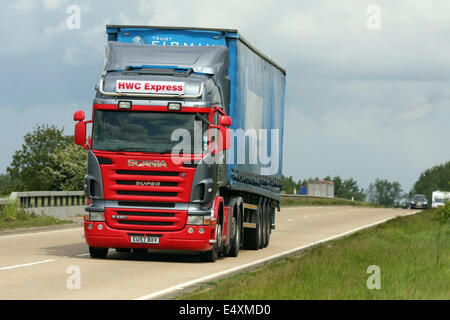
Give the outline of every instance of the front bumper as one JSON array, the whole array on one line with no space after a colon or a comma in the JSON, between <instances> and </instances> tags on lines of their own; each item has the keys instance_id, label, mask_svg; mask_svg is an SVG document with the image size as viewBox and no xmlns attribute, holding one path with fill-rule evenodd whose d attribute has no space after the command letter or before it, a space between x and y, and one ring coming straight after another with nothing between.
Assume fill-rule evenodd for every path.
<instances>
[{"instance_id":1,"label":"front bumper","mask_svg":"<svg viewBox=\"0 0 450 320\"><path fill-rule=\"evenodd\" d=\"M85 238L88 245L94 247L117 248L141 248L152 249L175 250L198 251L208 251L212 249L214 245L209 241L214 235L212 226L190 226L186 225L181 231L143 231L116 229L110 228L106 222L102 222L84 221ZM159 236L159 244L135 244L130 242L131 235L155 236ZM193 233L188 232L189 227L193 229ZM204 233L199 232L200 227L204 229ZM102 224L101 231L98 227ZM91 229L87 226L92 225Z\"/></svg>"},{"instance_id":2,"label":"front bumper","mask_svg":"<svg viewBox=\"0 0 450 320\"><path fill-rule=\"evenodd\" d=\"M422 209L426 209L428 204L419 203L421 204L416 203L414 204L410 204L410 207L413 208L420 209L418 208Z\"/></svg>"}]
</instances>

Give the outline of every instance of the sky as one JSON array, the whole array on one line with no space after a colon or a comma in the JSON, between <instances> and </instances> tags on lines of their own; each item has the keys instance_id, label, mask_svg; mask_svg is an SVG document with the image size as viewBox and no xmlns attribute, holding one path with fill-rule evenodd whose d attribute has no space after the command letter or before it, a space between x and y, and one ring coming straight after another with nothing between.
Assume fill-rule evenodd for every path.
<instances>
[{"instance_id":1,"label":"sky","mask_svg":"<svg viewBox=\"0 0 450 320\"><path fill-rule=\"evenodd\" d=\"M89 116L96 84L102 72L106 38L105 24L183 26L237 29L252 44L287 70L285 128L283 155L283 174L298 179L341 175L343 179L354 178L364 189L377 178L399 182L407 193L424 170L450 160L450 2L426 0L367 1L363 0L268 1L208 0L184 1L136 1L17 0L0 2L0 60L2 64L0 82L1 141L0 173L5 173L15 151L21 148L24 135L40 123L64 127L66 134L73 134L73 112L83 109ZM73 15L72 4L79 8L79 26Z\"/></svg>"}]
</instances>

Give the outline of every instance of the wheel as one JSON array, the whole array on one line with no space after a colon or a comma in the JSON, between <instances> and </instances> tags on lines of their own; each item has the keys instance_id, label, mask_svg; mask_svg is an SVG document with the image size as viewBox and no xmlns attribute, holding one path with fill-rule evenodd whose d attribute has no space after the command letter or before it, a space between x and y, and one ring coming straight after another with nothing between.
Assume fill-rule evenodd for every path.
<instances>
[{"instance_id":1,"label":"wheel","mask_svg":"<svg viewBox=\"0 0 450 320\"><path fill-rule=\"evenodd\" d=\"M266 242L267 240L267 232L268 234L267 224L266 219L267 221L267 201L265 198L262 202L262 206L261 211L262 215L261 216L261 239L260 248L263 248L267 246Z\"/></svg>"},{"instance_id":2,"label":"wheel","mask_svg":"<svg viewBox=\"0 0 450 320\"><path fill-rule=\"evenodd\" d=\"M261 198L259 201L258 207L255 218L256 228L246 230L244 237L244 245L245 249L256 250L257 250L261 247L262 235L262 225L261 220L262 212L262 208L261 204L262 200Z\"/></svg>"},{"instance_id":3,"label":"wheel","mask_svg":"<svg viewBox=\"0 0 450 320\"><path fill-rule=\"evenodd\" d=\"M241 242L241 231L242 233L241 224L241 219L242 215L241 208L242 200L241 196L236 198L232 198L228 205L233 210L232 215L231 225L230 246L228 256L237 257L239 253Z\"/></svg>"},{"instance_id":4,"label":"wheel","mask_svg":"<svg viewBox=\"0 0 450 320\"><path fill-rule=\"evenodd\" d=\"M272 221L273 209L269 201L266 204L266 215L265 219L266 229L267 230L264 243L264 247L266 247L269 245L271 233Z\"/></svg>"},{"instance_id":5,"label":"wheel","mask_svg":"<svg viewBox=\"0 0 450 320\"><path fill-rule=\"evenodd\" d=\"M116 248L116 250L115 248L116 252L121 253L129 253L131 252L131 248Z\"/></svg>"},{"instance_id":6,"label":"wheel","mask_svg":"<svg viewBox=\"0 0 450 320\"><path fill-rule=\"evenodd\" d=\"M258 223L257 222L258 238L258 247L259 249L263 248L263 224L263 216L264 212L263 201L261 198L260 204L259 202L257 217Z\"/></svg>"},{"instance_id":7,"label":"wheel","mask_svg":"<svg viewBox=\"0 0 450 320\"><path fill-rule=\"evenodd\" d=\"M231 238L231 243L230 250L228 255L232 257L237 257L239 253L240 247L240 243L241 239L240 234L240 222L239 215L240 209L238 208L236 213L233 217L231 223L231 231L232 229Z\"/></svg>"},{"instance_id":8,"label":"wheel","mask_svg":"<svg viewBox=\"0 0 450 320\"><path fill-rule=\"evenodd\" d=\"M200 257L201 261L206 262L215 262L217 259L222 246L221 244L222 238L221 228L220 224L217 224L216 227L215 237L216 241L214 244L213 249L209 251L204 252L200 252Z\"/></svg>"},{"instance_id":9,"label":"wheel","mask_svg":"<svg viewBox=\"0 0 450 320\"><path fill-rule=\"evenodd\" d=\"M90 245L89 250L90 256L93 258L106 258L106 257L108 253L108 248L95 247L91 247Z\"/></svg>"}]
</instances>

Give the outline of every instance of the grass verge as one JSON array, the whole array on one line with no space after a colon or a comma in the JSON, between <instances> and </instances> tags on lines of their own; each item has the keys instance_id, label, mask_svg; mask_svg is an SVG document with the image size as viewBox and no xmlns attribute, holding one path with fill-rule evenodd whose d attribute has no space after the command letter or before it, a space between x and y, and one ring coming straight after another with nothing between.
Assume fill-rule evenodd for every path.
<instances>
[{"instance_id":1,"label":"grass verge","mask_svg":"<svg viewBox=\"0 0 450 320\"><path fill-rule=\"evenodd\" d=\"M19 208L18 207L15 201L8 201L8 203L0 209L0 231L5 230L21 228L27 228L48 226L66 224L73 223L72 221L64 220L55 218L51 216L40 216L33 213L29 213L23 209Z\"/></svg>"},{"instance_id":2,"label":"grass verge","mask_svg":"<svg viewBox=\"0 0 450 320\"><path fill-rule=\"evenodd\" d=\"M210 283L189 294L180 295L175 299L236 300L244 299L253 300L347 299L450 299L450 228L434 220L434 210L427 210L421 213L406 217L399 217L370 229L361 231L342 239L331 241L305 251L294 257L285 258L252 271ZM371 265L379 266L381 289L368 289L367 283L373 272L367 272Z\"/></svg>"}]
</instances>

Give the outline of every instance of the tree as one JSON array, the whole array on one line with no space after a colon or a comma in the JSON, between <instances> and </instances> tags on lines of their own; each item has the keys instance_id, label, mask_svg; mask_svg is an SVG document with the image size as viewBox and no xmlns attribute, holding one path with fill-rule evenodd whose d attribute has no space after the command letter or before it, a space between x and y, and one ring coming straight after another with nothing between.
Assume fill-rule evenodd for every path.
<instances>
[{"instance_id":1,"label":"tree","mask_svg":"<svg viewBox=\"0 0 450 320\"><path fill-rule=\"evenodd\" d=\"M368 198L370 202L385 206L394 206L395 202L401 199L402 195L402 189L399 182L390 182L386 180L376 179L375 182L369 185L368 194Z\"/></svg>"},{"instance_id":2,"label":"tree","mask_svg":"<svg viewBox=\"0 0 450 320\"><path fill-rule=\"evenodd\" d=\"M61 185L62 176L66 173L66 178L70 178L71 174L59 164L63 157L60 152L68 152L67 147L73 144L73 136L63 136L63 129L59 129L55 126L39 125L24 136L24 142L21 149L15 152L13 159L7 171L13 181L15 181L14 186L15 191L62 190ZM72 161L85 161L76 154L72 154ZM61 175L54 174L57 166ZM82 170L84 176L85 170ZM78 152L86 152L82 150Z\"/></svg>"},{"instance_id":3,"label":"tree","mask_svg":"<svg viewBox=\"0 0 450 320\"><path fill-rule=\"evenodd\" d=\"M8 189L11 183L11 179L9 175L5 174L0 174L0 195L6 195L4 194L8 193Z\"/></svg>"},{"instance_id":4,"label":"tree","mask_svg":"<svg viewBox=\"0 0 450 320\"><path fill-rule=\"evenodd\" d=\"M343 195L342 186L342 180L339 176L335 176L332 180L332 181L334 184L334 196L338 198L343 198L342 193Z\"/></svg>"},{"instance_id":5,"label":"tree","mask_svg":"<svg viewBox=\"0 0 450 320\"><path fill-rule=\"evenodd\" d=\"M86 173L87 153L83 148L72 143L70 143L63 148L58 150L53 154L50 157L49 165L45 169L43 174L46 179L51 180L55 190L74 191L83 190L84 186L84 177Z\"/></svg>"},{"instance_id":6,"label":"tree","mask_svg":"<svg viewBox=\"0 0 450 320\"><path fill-rule=\"evenodd\" d=\"M414 185L410 193L410 197L413 194L424 194L431 203L432 192L437 190L446 191L450 191L450 160L447 163L435 166L432 168L425 170L420 176L418 180Z\"/></svg>"},{"instance_id":7,"label":"tree","mask_svg":"<svg viewBox=\"0 0 450 320\"><path fill-rule=\"evenodd\" d=\"M293 177L291 176L288 178L283 175L282 176L282 191L287 194L293 194L294 192L294 188L295 190L297 186L293 180Z\"/></svg>"},{"instance_id":8,"label":"tree","mask_svg":"<svg viewBox=\"0 0 450 320\"><path fill-rule=\"evenodd\" d=\"M361 201L365 200L366 196L363 188L359 187L357 181L352 178L347 179L343 180L338 176L333 178L334 185L335 189L335 197L347 199L353 199L357 201ZM336 191L336 186L338 187Z\"/></svg>"}]
</instances>

